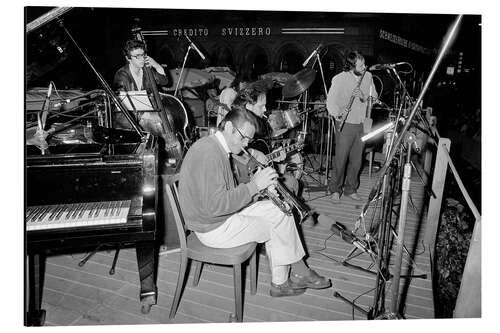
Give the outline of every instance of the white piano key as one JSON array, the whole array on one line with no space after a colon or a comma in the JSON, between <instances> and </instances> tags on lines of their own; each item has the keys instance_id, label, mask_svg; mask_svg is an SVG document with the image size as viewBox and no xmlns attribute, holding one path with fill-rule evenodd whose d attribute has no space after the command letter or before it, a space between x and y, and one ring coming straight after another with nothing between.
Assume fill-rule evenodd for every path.
<instances>
[{"instance_id":1,"label":"white piano key","mask_svg":"<svg viewBox=\"0 0 500 333\"><path fill-rule=\"evenodd\" d=\"M117 224L121 224L126 223L131 204L131 200L95 202L39 206L26 207L26 228L28 231L37 230L56 229Z\"/></svg>"}]
</instances>

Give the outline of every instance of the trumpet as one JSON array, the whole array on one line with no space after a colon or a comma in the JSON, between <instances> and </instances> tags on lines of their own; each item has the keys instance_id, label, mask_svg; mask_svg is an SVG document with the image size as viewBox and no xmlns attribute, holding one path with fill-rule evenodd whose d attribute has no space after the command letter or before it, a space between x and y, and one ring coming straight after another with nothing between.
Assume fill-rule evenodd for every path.
<instances>
[{"instance_id":1,"label":"trumpet","mask_svg":"<svg viewBox=\"0 0 500 333\"><path fill-rule=\"evenodd\" d=\"M300 221L304 220L305 218L309 216L310 212L309 208L304 204L298 200L294 194L283 185L278 178L275 188L276 194L268 188L261 191L261 194L269 199L285 214L289 216L293 215L293 208L296 209L300 217ZM259 167L263 168L268 167L261 163L243 147L243 151L250 156Z\"/></svg>"}]
</instances>

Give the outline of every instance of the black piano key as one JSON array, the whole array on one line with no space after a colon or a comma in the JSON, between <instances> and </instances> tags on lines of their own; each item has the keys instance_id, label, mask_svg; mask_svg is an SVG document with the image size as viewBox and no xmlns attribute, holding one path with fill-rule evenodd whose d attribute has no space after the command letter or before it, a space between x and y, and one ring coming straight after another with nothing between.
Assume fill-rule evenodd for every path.
<instances>
[{"instance_id":1,"label":"black piano key","mask_svg":"<svg viewBox=\"0 0 500 333\"><path fill-rule=\"evenodd\" d=\"M30 222L33 222L36 218L40 212L43 208L42 206L38 206L37 208L36 206L33 212L30 217Z\"/></svg>"},{"instance_id":2,"label":"black piano key","mask_svg":"<svg viewBox=\"0 0 500 333\"><path fill-rule=\"evenodd\" d=\"M59 220L68 207L68 205L64 204L66 205L61 205L61 207L58 212L56 216L56 220Z\"/></svg>"},{"instance_id":3,"label":"black piano key","mask_svg":"<svg viewBox=\"0 0 500 333\"><path fill-rule=\"evenodd\" d=\"M38 207L37 207L35 212L34 213L31 217L31 222L35 222L42 211L43 211L44 207L45 206L40 206Z\"/></svg>"},{"instance_id":4,"label":"black piano key","mask_svg":"<svg viewBox=\"0 0 500 333\"><path fill-rule=\"evenodd\" d=\"M94 214L94 218L98 217L100 213L103 208L104 204L104 202L99 202L97 206Z\"/></svg>"},{"instance_id":5,"label":"black piano key","mask_svg":"<svg viewBox=\"0 0 500 333\"><path fill-rule=\"evenodd\" d=\"M42 221L43 219L46 215L52 208L52 206L45 206L41 212L37 219L37 221Z\"/></svg>"},{"instance_id":6,"label":"black piano key","mask_svg":"<svg viewBox=\"0 0 500 333\"><path fill-rule=\"evenodd\" d=\"M118 202L117 201L113 201L115 202L112 202L112 208L110 214L110 216L113 216L115 213L116 207Z\"/></svg>"},{"instance_id":7,"label":"black piano key","mask_svg":"<svg viewBox=\"0 0 500 333\"><path fill-rule=\"evenodd\" d=\"M57 205L55 206L51 209L50 214L48 218L49 221L52 221L55 217L57 213L60 208L61 205Z\"/></svg>"},{"instance_id":8,"label":"black piano key","mask_svg":"<svg viewBox=\"0 0 500 333\"><path fill-rule=\"evenodd\" d=\"M82 218L84 214L85 210L86 212L87 207L89 207L89 203L83 203L79 213L78 215L78 219Z\"/></svg>"},{"instance_id":9,"label":"black piano key","mask_svg":"<svg viewBox=\"0 0 500 333\"><path fill-rule=\"evenodd\" d=\"M119 204L119 206L116 213L116 216L120 216L122 209L122 208L126 206L125 203L126 205L126 201L120 201Z\"/></svg>"},{"instance_id":10,"label":"black piano key","mask_svg":"<svg viewBox=\"0 0 500 333\"><path fill-rule=\"evenodd\" d=\"M34 207L32 213L30 215L28 220L26 221L32 222L34 221L36 217L40 212L43 208L42 206L36 206L38 207Z\"/></svg>"},{"instance_id":11,"label":"black piano key","mask_svg":"<svg viewBox=\"0 0 500 333\"><path fill-rule=\"evenodd\" d=\"M109 213L111 208L112 202L106 202L105 212L104 213L104 217L107 217Z\"/></svg>"},{"instance_id":12,"label":"black piano key","mask_svg":"<svg viewBox=\"0 0 500 333\"><path fill-rule=\"evenodd\" d=\"M71 218L71 219L75 219L78 218L80 213L82 212L85 205L84 203L79 203L75 209L75 210L72 215Z\"/></svg>"},{"instance_id":13,"label":"black piano key","mask_svg":"<svg viewBox=\"0 0 500 333\"><path fill-rule=\"evenodd\" d=\"M78 216L80 212L84 205L83 203L78 203L73 212L70 218L72 219L76 219Z\"/></svg>"},{"instance_id":14,"label":"black piano key","mask_svg":"<svg viewBox=\"0 0 500 333\"><path fill-rule=\"evenodd\" d=\"M26 211L26 221L29 221L33 215L37 211L38 207L28 207Z\"/></svg>"},{"instance_id":15,"label":"black piano key","mask_svg":"<svg viewBox=\"0 0 500 333\"><path fill-rule=\"evenodd\" d=\"M90 218L91 218L93 214L95 209L96 209L98 203L94 202L89 204L91 205L90 208L90 209L87 217Z\"/></svg>"},{"instance_id":16,"label":"black piano key","mask_svg":"<svg viewBox=\"0 0 500 333\"><path fill-rule=\"evenodd\" d=\"M69 218L72 214L76 208L77 204L70 204L68 208L67 213L65 216L65 220L68 220Z\"/></svg>"}]
</instances>

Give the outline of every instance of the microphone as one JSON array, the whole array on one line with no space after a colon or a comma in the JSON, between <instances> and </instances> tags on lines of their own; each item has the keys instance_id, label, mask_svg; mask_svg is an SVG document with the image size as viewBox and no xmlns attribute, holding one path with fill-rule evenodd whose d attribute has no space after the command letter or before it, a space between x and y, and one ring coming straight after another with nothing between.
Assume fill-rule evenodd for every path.
<instances>
[{"instance_id":1,"label":"microphone","mask_svg":"<svg viewBox=\"0 0 500 333\"><path fill-rule=\"evenodd\" d=\"M202 59L203 60L207 59L206 58L204 55L198 48L191 40L187 35L184 35L187 39L189 41L190 45L199 55Z\"/></svg>"},{"instance_id":2,"label":"microphone","mask_svg":"<svg viewBox=\"0 0 500 333\"><path fill-rule=\"evenodd\" d=\"M375 70L390 69L394 68L397 66L408 63L406 62L400 62L396 63L378 64L373 65L369 67L369 70Z\"/></svg>"},{"instance_id":3,"label":"microphone","mask_svg":"<svg viewBox=\"0 0 500 333\"><path fill-rule=\"evenodd\" d=\"M52 82L49 82L49 84L47 94L43 103L41 110L37 113L38 129L39 131L43 131L45 126L48 110L49 112L50 103L50 99L52 92Z\"/></svg>"},{"instance_id":4,"label":"microphone","mask_svg":"<svg viewBox=\"0 0 500 333\"><path fill-rule=\"evenodd\" d=\"M47 108L49 104L52 91L52 82L50 82L48 88L47 94L44 101L42 108L42 110L46 110L44 109Z\"/></svg>"},{"instance_id":5,"label":"microphone","mask_svg":"<svg viewBox=\"0 0 500 333\"><path fill-rule=\"evenodd\" d=\"M323 45L320 43L304 62L302 65L304 67L306 66L311 59L313 57L317 54L319 50Z\"/></svg>"},{"instance_id":6,"label":"microphone","mask_svg":"<svg viewBox=\"0 0 500 333\"><path fill-rule=\"evenodd\" d=\"M336 223L331 225L330 230L335 233L342 238L341 239L347 242L352 244L361 251L374 255L376 254L371 250L366 241L360 239L351 231L347 229L344 225L339 222L334 222Z\"/></svg>"}]
</instances>

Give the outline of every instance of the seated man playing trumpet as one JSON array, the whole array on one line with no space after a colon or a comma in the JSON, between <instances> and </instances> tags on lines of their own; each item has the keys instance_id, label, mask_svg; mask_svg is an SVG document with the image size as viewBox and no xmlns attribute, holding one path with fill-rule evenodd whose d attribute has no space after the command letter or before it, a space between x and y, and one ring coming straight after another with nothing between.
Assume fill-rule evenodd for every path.
<instances>
[{"instance_id":1,"label":"seated man playing trumpet","mask_svg":"<svg viewBox=\"0 0 500 333\"><path fill-rule=\"evenodd\" d=\"M305 253L297 231L293 215L284 214L271 200L255 200L259 193L268 190L277 183L277 173L273 168L267 167L259 170L253 175L248 183L237 184L234 178L232 168L232 155L240 153L253 138L256 127L255 120L245 108L235 107L230 111L219 125L219 129L215 134L203 138L194 143L184 158L180 174L179 188L180 204L184 214L187 228L195 232L202 243L210 247L225 248L235 247L250 242L265 243L272 276L270 294L274 297L298 295L304 293L306 288L323 289L331 286L330 280L317 274L314 270L308 268L303 258Z\"/></svg>"}]
</instances>

